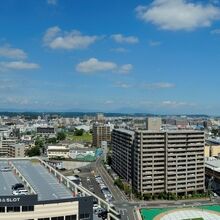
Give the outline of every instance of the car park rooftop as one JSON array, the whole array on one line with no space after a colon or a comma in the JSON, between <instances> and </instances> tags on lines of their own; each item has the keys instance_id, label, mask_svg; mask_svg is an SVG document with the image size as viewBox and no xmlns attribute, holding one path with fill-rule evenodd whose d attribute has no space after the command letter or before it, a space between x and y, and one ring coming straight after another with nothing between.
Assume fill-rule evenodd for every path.
<instances>
[{"instance_id":1,"label":"car park rooftop","mask_svg":"<svg viewBox=\"0 0 220 220\"><path fill-rule=\"evenodd\" d=\"M17 183L22 183L22 180L16 175L14 171L5 169L4 168L10 167L10 162L11 162L22 175L25 179L31 186L38 196L38 201L42 201L59 200L73 198L72 192L64 185L52 174L43 166L37 161L25 160L9 160L11 161L4 160L0 160L0 196L12 196L12 191L11 186Z\"/></svg>"}]
</instances>

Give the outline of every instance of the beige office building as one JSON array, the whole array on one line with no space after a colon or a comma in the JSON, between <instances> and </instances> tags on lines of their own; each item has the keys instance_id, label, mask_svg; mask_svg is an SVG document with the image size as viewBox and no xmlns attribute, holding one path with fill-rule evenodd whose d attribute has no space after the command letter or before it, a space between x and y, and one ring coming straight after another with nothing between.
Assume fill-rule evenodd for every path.
<instances>
[{"instance_id":1,"label":"beige office building","mask_svg":"<svg viewBox=\"0 0 220 220\"><path fill-rule=\"evenodd\" d=\"M10 145L8 147L8 157L13 158L21 158L25 157L25 145L23 144L18 143L20 144L16 144Z\"/></svg>"},{"instance_id":2,"label":"beige office building","mask_svg":"<svg viewBox=\"0 0 220 220\"><path fill-rule=\"evenodd\" d=\"M220 145L206 145L205 148L205 157L219 157L220 155Z\"/></svg>"},{"instance_id":3,"label":"beige office building","mask_svg":"<svg viewBox=\"0 0 220 220\"><path fill-rule=\"evenodd\" d=\"M102 140L103 141L110 142L111 140L111 135L110 126L107 124L98 123L94 123L93 126L93 146L97 147L101 147Z\"/></svg>"},{"instance_id":4,"label":"beige office building","mask_svg":"<svg viewBox=\"0 0 220 220\"><path fill-rule=\"evenodd\" d=\"M5 158L9 157L13 158L24 157L25 155L25 145L23 144L16 144L17 139L5 139L7 140L2 140L0 143L0 157Z\"/></svg>"},{"instance_id":5,"label":"beige office building","mask_svg":"<svg viewBox=\"0 0 220 220\"><path fill-rule=\"evenodd\" d=\"M113 130L112 140L113 152L113 169L122 177L127 180L125 177L124 171L126 171L132 180L133 190L142 194L152 194L164 192L170 192L176 194L186 194L196 192L203 192L205 187L204 184L204 176L205 172L204 167L204 133L199 131L170 131L164 132L144 130L135 130L133 141L127 140L128 135L122 140L124 136L121 135L122 131L119 129L117 130ZM131 156L127 157L127 152L131 152ZM129 146L131 150L128 150ZM132 168L128 170L130 166Z\"/></svg>"},{"instance_id":6,"label":"beige office building","mask_svg":"<svg viewBox=\"0 0 220 220\"><path fill-rule=\"evenodd\" d=\"M10 145L12 145L16 144L17 139L1 139L0 142L0 157L8 157L8 151L9 151L8 149Z\"/></svg>"},{"instance_id":7,"label":"beige office building","mask_svg":"<svg viewBox=\"0 0 220 220\"><path fill-rule=\"evenodd\" d=\"M146 120L146 128L147 130L160 131L162 123L162 122L161 118L157 117L148 117Z\"/></svg>"}]
</instances>

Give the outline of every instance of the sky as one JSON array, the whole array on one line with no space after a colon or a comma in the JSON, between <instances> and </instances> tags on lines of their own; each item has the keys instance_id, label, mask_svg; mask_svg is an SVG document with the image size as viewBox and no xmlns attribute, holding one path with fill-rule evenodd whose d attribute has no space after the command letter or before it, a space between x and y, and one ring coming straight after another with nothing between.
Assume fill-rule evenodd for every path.
<instances>
[{"instance_id":1,"label":"sky","mask_svg":"<svg viewBox=\"0 0 220 220\"><path fill-rule=\"evenodd\" d=\"M199 114L220 115L220 100L219 96L220 74L220 0L214 0L116 0L7 0L0 3L0 110L51 111L88 111L111 112L136 112L162 114Z\"/></svg>"}]
</instances>

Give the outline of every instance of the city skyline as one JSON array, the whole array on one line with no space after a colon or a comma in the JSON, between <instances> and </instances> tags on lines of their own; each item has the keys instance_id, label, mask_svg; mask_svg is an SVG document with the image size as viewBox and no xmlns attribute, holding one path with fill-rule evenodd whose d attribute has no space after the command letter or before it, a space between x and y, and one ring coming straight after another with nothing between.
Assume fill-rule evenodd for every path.
<instances>
[{"instance_id":1,"label":"city skyline","mask_svg":"<svg viewBox=\"0 0 220 220\"><path fill-rule=\"evenodd\" d=\"M220 41L220 2L212 0L202 1L177 0L131 1L106 1L96 0L92 1L30 0L9 0L3 2L0 7L0 23L1 27L0 48L0 109L63 111L141 112L163 114L199 114L219 115L220 106L217 102L217 94L220 77L218 73Z\"/></svg>"}]
</instances>

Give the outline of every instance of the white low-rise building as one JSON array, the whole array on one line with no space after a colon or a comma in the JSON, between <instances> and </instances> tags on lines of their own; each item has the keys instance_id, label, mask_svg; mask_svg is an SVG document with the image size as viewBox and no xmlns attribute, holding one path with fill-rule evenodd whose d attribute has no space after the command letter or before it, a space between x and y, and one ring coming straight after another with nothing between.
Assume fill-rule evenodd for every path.
<instances>
[{"instance_id":1,"label":"white low-rise building","mask_svg":"<svg viewBox=\"0 0 220 220\"><path fill-rule=\"evenodd\" d=\"M69 154L70 150L68 146L48 146L47 150L47 154L48 158L58 158L56 157L65 158L69 158Z\"/></svg>"}]
</instances>

